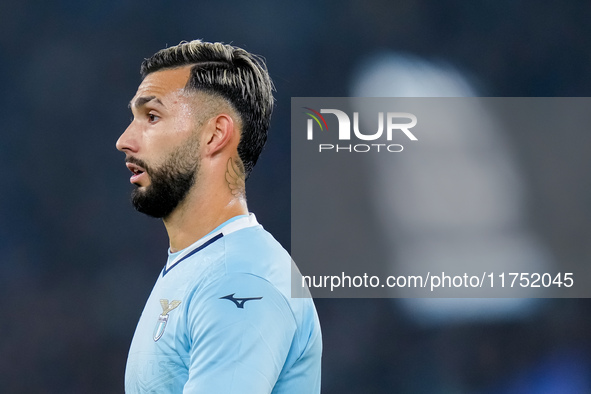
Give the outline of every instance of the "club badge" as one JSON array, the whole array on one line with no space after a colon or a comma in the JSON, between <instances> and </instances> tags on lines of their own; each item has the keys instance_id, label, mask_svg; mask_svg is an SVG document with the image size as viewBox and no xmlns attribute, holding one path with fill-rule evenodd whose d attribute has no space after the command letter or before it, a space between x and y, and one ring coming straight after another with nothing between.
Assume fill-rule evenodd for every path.
<instances>
[{"instance_id":1,"label":"club badge","mask_svg":"<svg viewBox=\"0 0 591 394\"><path fill-rule=\"evenodd\" d=\"M163 311L159 316L154 332L153 339L156 343L162 336L166 327L168 319L168 313L175 309L180 305L181 301L177 300L173 300L169 305L168 299L160 299L160 303L162 307Z\"/></svg>"}]
</instances>

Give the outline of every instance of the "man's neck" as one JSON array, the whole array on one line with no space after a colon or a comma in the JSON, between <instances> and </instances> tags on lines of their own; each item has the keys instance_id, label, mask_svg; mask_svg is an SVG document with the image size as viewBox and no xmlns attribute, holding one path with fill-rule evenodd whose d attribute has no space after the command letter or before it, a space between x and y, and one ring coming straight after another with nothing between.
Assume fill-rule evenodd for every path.
<instances>
[{"instance_id":1,"label":"man's neck","mask_svg":"<svg viewBox=\"0 0 591 394\"><path fill-rule=\"evenodd\" d=\"M215 196L188 196L173 213L163 220L170 240L170 251L174 253L186 248L206 235L221 224L236 216L248 214L248 210L245 198L215 198Z\"/></svg>"}]
</instances>

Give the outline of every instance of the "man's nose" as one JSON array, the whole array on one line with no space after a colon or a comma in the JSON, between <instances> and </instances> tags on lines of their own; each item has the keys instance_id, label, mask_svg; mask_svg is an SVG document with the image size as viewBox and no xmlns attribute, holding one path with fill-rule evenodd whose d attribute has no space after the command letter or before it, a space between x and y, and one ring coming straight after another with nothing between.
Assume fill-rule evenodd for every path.
<instances>
[{"instance_id":1,"label":"man's nose","mask_svg":"<svg viewBox=\"0 0 591 394\"><path fill-rule=\"evenodd\" d=\"M132 122L122 134L119 138L116 143L116 147L119 151L126 152L137 152L138 148L137 134L135 130L134 122Z\"/></svg>"}]
</instances>

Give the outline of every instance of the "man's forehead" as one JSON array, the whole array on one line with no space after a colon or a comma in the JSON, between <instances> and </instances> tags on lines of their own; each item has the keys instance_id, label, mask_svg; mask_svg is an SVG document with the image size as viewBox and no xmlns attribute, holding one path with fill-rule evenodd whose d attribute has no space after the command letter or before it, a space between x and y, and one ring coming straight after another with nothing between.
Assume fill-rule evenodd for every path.
<instances>
[{"instance_id":1,"label":"man's forehead","mask_svg":"<svg viewBox=\"0 0 591 394\"><path fill-rule=\"evenodd\" d=\"M181 93L186 85L190 76L191 66L186 66L181 68L167 69L154 72L147 75L139 86L135 96L131 101L130 105L136 106L140 106L150 101L155 100L161 104L165 97L173 93Z\"/></svg>"}]
</instances>

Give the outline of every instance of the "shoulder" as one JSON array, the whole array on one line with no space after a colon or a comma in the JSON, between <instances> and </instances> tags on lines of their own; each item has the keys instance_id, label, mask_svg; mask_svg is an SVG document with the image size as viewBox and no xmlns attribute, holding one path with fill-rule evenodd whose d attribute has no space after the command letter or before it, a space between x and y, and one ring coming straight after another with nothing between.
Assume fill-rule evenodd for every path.
<instances>
[{"instance_id":1,"label":"shoulder","mask_svg":"<svg viewBox=\"0 0 591 394\"><path fill-rule=\"evenodd\" d=\"M227 273L199 290L191 296L186 306L187 310L187 323L192 343L196 344L207 342L206 337L217 343L227 340L233 343L250 342L261 340L273 342L277 346L288 349L291 339L297 330L298 323L288 300L270 283L262 278L246 273Z\"/></svg>"},{"instance_id":2,"label":"shoulder","mask_svg":"<svg viewBox=\"0 0 591 394\"><path fill-rule=\"evenodd\" d=\"M210 249L204 257L208 259L201 264L198 277L194 278L200 288L208 287L214 284L227 283L231 282L235 285L242 281L246 287L251 282L264 282L263 287L269 286L274 288L286 297L290 297L291 289L291 257L283 247L260 224L226 234L206 249Z\"/></svg>"},{"instance_id":3,"label":"shoulder","mask_svg":"<svg viewBox=\"0 0 591 394\"><path fill-rule=\"evenodd\" d=\"M304 323L315 320L315 309L311 298L293 298L291 282L294 273L299 274L288 253L275 238L253 219L251 225L239 227L240 223L236 221L237 228L227 231L229 226L223 228L220 237L182 263L183 268L178 268L176 285L183 280L187 285L184 292L185 306L189 320L194 324L199 324L205 315L207 320L219 320L231 325L238 319L244 321L271 321L279 319L287 326L300 326Z\"/></svg>"},{"instance_id":4,"label":"shoulder","mask_svg":"<svg viewBox=\"0 0 591 394\"><path fill-rule=\"evenodd\" d=\"M237 311L244 316L253 315L259 315L272 311L279 311L286 318L291 318L289 302L277 288L267 280L251 273L234 272L225 273L198 290L191 298L191 307L195 309L223 315L231 314Z\"/></svg>"},{"instance_id":5,"label":"shoulder","mask_svg":"<svg viewBox=\"0 0 591 394\"><path fill-rule=\"evenodd\" d=\"M233 309L256 309L265 305L283 310L290 309L291 273L291 258L285 250L263 227L253 220L251 225L234 229L226 225L212 240L195 249L185 260L181 260L167 276L168 282L176 286L184 283L185 299L197 310L223 313Z\"/></svg>"},{"instance_id":6,"label":"shoulder","mask_svg":"<svg viewBox=\"0 0 591 394\"><path fill-rule=\"evenodd\" d=\"M291 258L287 252L276 239L259 224L258 226L248 228L232 233L225 237L225 260L227 272L251 272L263 276L269 274L273 271L289 269Z\"/></svg>"}]
</instances>

